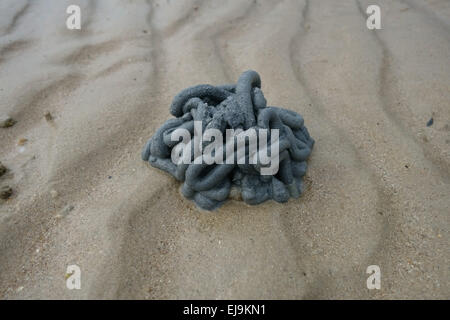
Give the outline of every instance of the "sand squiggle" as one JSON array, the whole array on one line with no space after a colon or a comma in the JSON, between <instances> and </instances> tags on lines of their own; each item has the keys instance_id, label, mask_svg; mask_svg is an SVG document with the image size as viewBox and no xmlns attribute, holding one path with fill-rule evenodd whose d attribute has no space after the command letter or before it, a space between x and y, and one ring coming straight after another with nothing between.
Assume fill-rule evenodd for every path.
<instances>
[{"instance_id":1,"label":"sand squiggle","mask_svg":"<svg viewBox=\"0 0 450 320\"><path fill-rule=\"evenodd\" d=\"M305 126L303 118L295 112L276 107L268 107L261 89L261 82L258 73L250 70L243 73L235 85L214 86L210 85L200 85L188 88L176 95L170 107L171 114L177 117L166 122L146 144L142 152L142 158L153 166L169 173L179 180L184 182L182 190L183 194L203 209L212 210L221 205L228 198L233 187L238 191L246 203L256 205L270 199L280 202L286 202L291 197L298 198L302 190L302 178L306 171L306 161L312 150L314 143ZM241 164L237 161L209 164L204 162L200 163L174 163L171 158L172 152L179 142L171 139L173 131L183 128L193 135L195 130L195 121L200 121L203 130L215 129L223 133L228 129L253 130L258 133L261 129L270 130L277 129L279 147L277 160L279 168L274 175L265 175L259 163L251 163L250 148L246 148L245 161ZM235 149L239 141L233 142L233 158L237 153ZM189 161L195 159L195 151L192 147ZM271 142L271 157L275 153ZM203 141L203 147L207 146Z\"/></svg>"}]
</instances>

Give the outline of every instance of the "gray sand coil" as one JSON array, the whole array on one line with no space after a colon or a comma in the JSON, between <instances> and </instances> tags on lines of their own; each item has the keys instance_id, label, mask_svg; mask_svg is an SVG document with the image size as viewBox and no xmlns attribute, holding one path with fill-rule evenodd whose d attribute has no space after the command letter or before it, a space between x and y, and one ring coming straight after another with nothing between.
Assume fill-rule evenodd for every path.
<instances>
[{"instance_id":1,"label":"gray sand coil","mask_svg":"<svg viewBox=\"0 0 450 320\"><path fill-rule=\"evenodd\" d=\"M170 107L170 113L176 117L165 122L147 142L142 151L142 159L151 165L167 172L183 183L182 192L185 197L192 200L202 209L213 210L222 205L230 196L230 191L234 188L246 203L256 205L270 199L281 203L287 202L290 197L297 198L302 194L302 178L305 174L307 166L306 161L311 153L314 143L305 126L303 117L295 112L277 107L269 107L261 89L261 81L257 72L249 70L242 74L236 84L217 86L204 84L187 88L176 95ZM273 175L261 175L262 164L258 163L250 164L249 148L245 148L245 163L241 164L236 161L236 146L233 155L235 161L209 164L203 163L198 164L193 162L195 155L192 147L190 163L174 163L171 157L172 151L179 142L171 140L171 134L177 129L181 128L188 131L194 137L194 121L201 121L202 130L217 129L223 134L223 147L226 151L226 129L243 130L254 129L257 133L264 129L270 130L279 129L279 170ZM210 142L202 141L201 145L204 151ZM272 145L268 143L268 152L271 156Z\"/></svg>"}]
</instances>

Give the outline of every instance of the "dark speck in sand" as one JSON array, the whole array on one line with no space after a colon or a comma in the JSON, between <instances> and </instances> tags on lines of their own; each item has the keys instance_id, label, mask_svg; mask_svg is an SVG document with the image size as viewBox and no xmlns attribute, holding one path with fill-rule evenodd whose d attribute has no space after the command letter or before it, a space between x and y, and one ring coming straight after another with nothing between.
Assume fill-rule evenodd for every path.
<instances>
[{"instance_id":1,"label":"dark speck in sand","mask_svg":"<svg viewBox=\"0 0 450 320\"><path fill-rule=\"evenodd\" d=\"M434 118L429 118L431 119L427 122L426 126L427 124L427 127L431 127L429 126L433 125L434 120L432 119Z\"/></svg>"},{"instance_id":2,"label":"dark speck in sand","mask_svg":"<svg viewBox=\"0 0 450 320\"><path fill-rule=\"evenodd\" d=\"M52 121L53 119L53 117L50 112L46 112L44 116L47 121Z\"/></svg>"},{"instance_id":3,"label":"dark speck in sand","mask_svg":"<svg viewBox=\"0 0 450 320\"><path fill-rule=\"evenodd\" d=\"M18 122L12 118L8 116L0 116L0 127L3 128L8 128L13 126Z\"/></svg>"},{"instance_id":4,"label":"dark speck in sand","mask_svg":"<svg viewBox=\"0 0 450 320\"><path fill-rule=\"evenodd\" d=\"M112 179L112 176L108 176L108 179Z\"/></svg>"},{"instance_id":5,"label":"dark speck in sand","mask_svg":"<svg viewBox=\"0 0 450 320\"><path fill-rule=\"evenodd\" d=\"M0 176L4 175L6 173L7 169L0 161Z\"/></svg>"},{"instance_id":6,"label":"dark speck in sand","mask_svg":"<svg viewBox=\"0 0 450 320\"><path fill-rule=\"evenodd\" d=\"M12 196L13 191L11 187L7 186L2 186L0 190L0 198L5 200Z\"/></svg>"}]
</instances>

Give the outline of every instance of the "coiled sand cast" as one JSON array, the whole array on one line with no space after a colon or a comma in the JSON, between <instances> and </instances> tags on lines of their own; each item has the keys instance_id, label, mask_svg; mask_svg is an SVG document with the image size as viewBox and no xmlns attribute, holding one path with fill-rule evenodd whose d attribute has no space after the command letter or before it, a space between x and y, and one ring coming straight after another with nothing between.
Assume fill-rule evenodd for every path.
<instances>
[{"instance_id":1,"label":"coiled sand cast","mask_svg":"<svg viewBox=\"0 0 450 320\"><path fill-rule=\"evenodd\" d=\"M303 117L295 112L276 107L267 106L261 87L261 82L258 73L250 70L243 73L235 84L216 86L204 84L187 88L176 95L170 107L171 114L176 117L165 122L148 141L142 151L142 158L153 166L169 173L183 183L182 192L185 197L193 200L201 209L212 210L223 204L229 196L232 189L248 204L255 205L271 199L281 203L287 202L290 197L298 198L302 191L302 178L306 171L307 165L306 161L311 153L314 143L305 126ZM171 155L173 150L179 142L171 140L171 134L177 129L182 128L194 135L194 121L201 121L201 130L216 129L223 133L223 138L227 129L244 130L253 129L257 132L267 128L269 133L274 129L279 129L279 170L273 175L261 175L261 164L248 161L240 164L236 161L210 164L202 163L194 163L194 151L191 152L190 163L173 163ZM250 160L249 148L245 149L246 159ZM210 142L201 141L203 148Z\"/></svg>"}]
</instances>

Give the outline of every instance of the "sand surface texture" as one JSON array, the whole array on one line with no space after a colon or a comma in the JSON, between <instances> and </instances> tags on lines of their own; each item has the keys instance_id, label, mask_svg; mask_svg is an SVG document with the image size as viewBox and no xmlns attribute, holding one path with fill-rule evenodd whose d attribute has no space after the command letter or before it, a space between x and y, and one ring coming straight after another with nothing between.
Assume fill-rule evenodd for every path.
<instances>
[{"instance_id":1,"label":"sand surface texture","mask_svg":"<svg viewBox=\"0 0 450 320\"><path fill-rule=\"evenodd\" d=\"M450 149L450 2L441 0L376 1L382 11L382 31L367 30L365 9L375 1L357 0L285 1L131 1L105 0L49 1L1 0L0 5L0 116L9 115L18 121L12 128L0 128L0 161L10 170L0 178L1 186L9 185L15 193L0 205L0 298L58 298L67 299L102 298L312 298L450 298L449 277ZM180 194L178 181L141 161L140 153L144 143L164 121L172 117L168 109L173 96L186 87L202 83L219 84L233 82L248 68L259 72L268 104L294 110L304 116L306 126L316 141L305 180L305 190L301 198L282 205L271 201L254 207L232 200L215 212L202 212ZM66 7L73 3L81 6L82 30L66 29ZM66 267L74 263L81 268L81 290L66 289ZM381 269L381 290L366 289L366 267L377 264ZM44 118L48 111L53 119Z\"/></svg>"}]
</instances>

